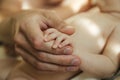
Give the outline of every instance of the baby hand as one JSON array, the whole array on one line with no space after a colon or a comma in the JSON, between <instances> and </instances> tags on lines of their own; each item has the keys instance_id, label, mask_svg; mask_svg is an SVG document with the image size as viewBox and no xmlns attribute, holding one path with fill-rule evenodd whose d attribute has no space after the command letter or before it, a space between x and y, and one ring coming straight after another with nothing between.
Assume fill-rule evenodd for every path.
<instances>
[{"instance_id":1,"label":"baby hand","mask_svg":"<svg viewBox=\"0 0 120 80\"><path fill-rule=\"evenodd\" d=\"M53 48L55 49L59 47L60 48L64 47L64 46L72 44L70 42L69 36L60 32L53 28L49 28L51 29L47 29L45 32L44 39L46 42L53 40L55 40L52 47Z\"/></svg>"}]
</instances>

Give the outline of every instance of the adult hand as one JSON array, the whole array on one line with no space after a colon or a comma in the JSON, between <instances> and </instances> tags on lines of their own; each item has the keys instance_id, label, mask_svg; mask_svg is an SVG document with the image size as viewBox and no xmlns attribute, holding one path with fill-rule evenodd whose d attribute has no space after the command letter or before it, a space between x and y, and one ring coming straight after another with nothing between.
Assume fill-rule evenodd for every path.
<instances>
[{"instance_id":1,"label":"adult hand","mask_svg":"<svg viewBox=\"0 0 120 80\"><path fill-rule=\"evenodd\" d=\"M56 13L52 11L48 11L40 10L42 11L35 10L37 11L26 11L19 14L15 16L14 17L13 19L15 23L14 22L15 27L14 25L15 31L14 30L15 34L15 40L17 36L17 35L20 31L21 30L26 36L33 46L36 46L36 44L38 45L42 42L43 38L43 34L42 31L48 28L53 27L64 33L69 34L73 34L74 32L74 28L70 26L68 26L55 14Z\"/></svg>"},{"instance_id":2,"label":"adult hand","mask_svg":"<svg viewBox=\"0 0 120 80\"><path fill-rule=\"evenodd\" d=\"M70 34L74 33L74 29L70 26L68 26L61 20L60 19L55 13L56 12L51 11L47 11L41 10L43 11L39 11L35 10L37 11L26 11L17 15L13 17L14 29L15 37L14 35L15 45L16 45L15 48L16 52L22 56L24 60L31 64L35 67L40 70L63 71L70 70L68 71L73 71L78 70L79 58L77 60L77 57L72 55L67 56L62 54L73 54L72 53L72 49L71 47L67 47L60 49L53 50L49 50L49 46L44 46L43 37L43 31L48 28L53 27L64 33L69 34ZM50 53L51 51L51 54L46 52L44 52L48 50ZM60 54L62 55L52 55L54 54ZM42 52L39 50L43 50Z\"/></svg>"}]
</instances>

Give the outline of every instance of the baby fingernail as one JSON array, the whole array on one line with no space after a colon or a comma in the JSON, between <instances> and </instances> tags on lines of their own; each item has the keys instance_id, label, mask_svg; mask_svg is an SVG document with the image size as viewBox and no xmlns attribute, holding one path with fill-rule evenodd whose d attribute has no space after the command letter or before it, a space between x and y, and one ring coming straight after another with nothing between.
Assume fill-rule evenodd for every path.
<instances>
[{"instance_id":1,"label":"baby fingernail","mask_svg":"<svg viewBox=\"0 0 120 80\"><path fill-rule=\"evenodd\" d=\"M56 46L55 44L53 47L54 49L58 47Z\"/></svg>"}]
</instances>

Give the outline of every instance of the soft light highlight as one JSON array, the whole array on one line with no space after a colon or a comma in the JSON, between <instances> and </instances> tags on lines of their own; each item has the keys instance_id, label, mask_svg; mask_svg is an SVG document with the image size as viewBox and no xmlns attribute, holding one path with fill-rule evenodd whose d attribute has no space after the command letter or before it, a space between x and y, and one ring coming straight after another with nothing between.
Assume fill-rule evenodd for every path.
<instances>
[{"instance_id":1,"label":"soft light highlight","mask_svg":"<svg viewBox=\"0 0 120 80\"><path fill-rule=\"evenodd\" d=\"M114 44L112 49L115 54L118 55L120 52L120 45L118 44Z\"/></svg>"},{"instance_id":2,"label":"soft light highlight","mask_svg":"<svg viewBox=\"0 0 120 80\"><path fill-rule=\"evenodd\" d=\"M31 7L26 0L24 1L23 1L22 5L22 9L25 10L32 8Z\"/></svg>"},{"instance_id":3,"label":"soft light highlight","mask_svg":"<svg viewBox=\"0 0 120 80\"><path fill-rule=\"evenodd\" d=\"M84 29L85 27L87 31L88 29L88 31L91 35L96 36L100 35L100 31L101 32L99 28L95 23L88 19L82 19L81 22L82 20L81 24L82 22Z\"/></svg>"}]
</instances>

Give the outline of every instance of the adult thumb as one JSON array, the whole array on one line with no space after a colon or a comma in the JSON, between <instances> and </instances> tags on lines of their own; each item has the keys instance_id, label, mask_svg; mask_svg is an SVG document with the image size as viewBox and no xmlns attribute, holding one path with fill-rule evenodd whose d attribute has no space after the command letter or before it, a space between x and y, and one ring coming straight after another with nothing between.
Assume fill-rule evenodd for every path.
<instances>
[{"instance_id":1,"label":"adult thumb","mask_svg":"<svg viewBox=\"0 0 120 80\"><path fill-rule=\"evenodd\" d=\"M63 20L57 15L55 11L46 11L44 14L44 16L47 20L47 22L49 26L50 27L54 28L58 30L63 33L70 35L74 33L75 31L74 27L69 25L65 22L63 21L65 20Z\"/></svg>"}]
</instances>

